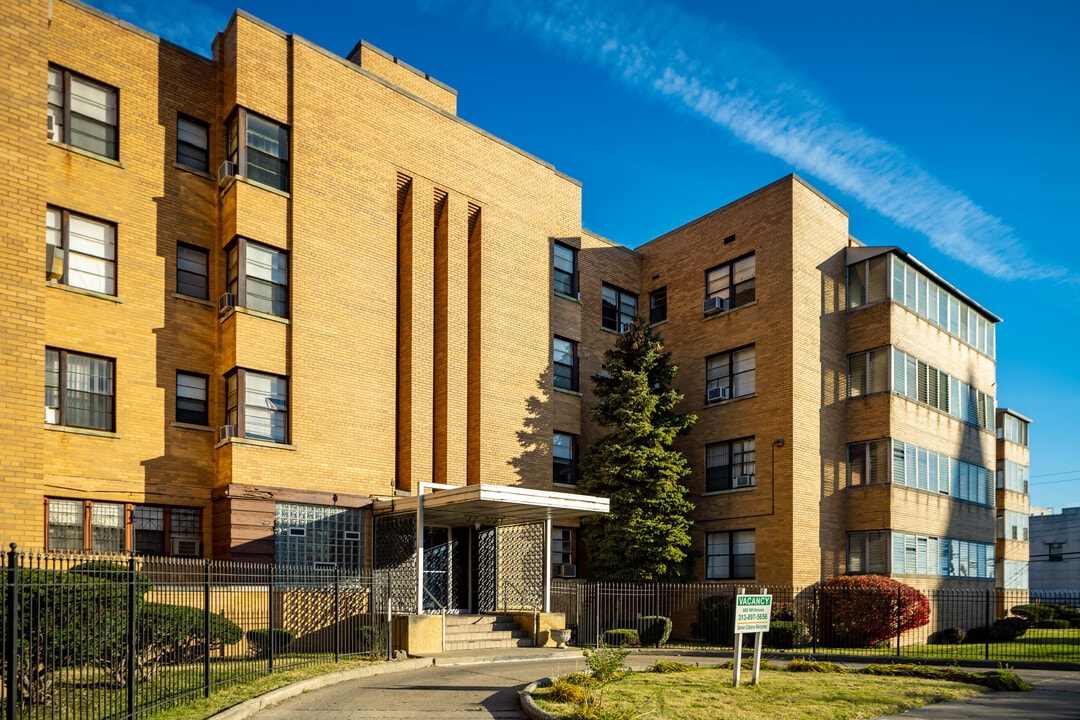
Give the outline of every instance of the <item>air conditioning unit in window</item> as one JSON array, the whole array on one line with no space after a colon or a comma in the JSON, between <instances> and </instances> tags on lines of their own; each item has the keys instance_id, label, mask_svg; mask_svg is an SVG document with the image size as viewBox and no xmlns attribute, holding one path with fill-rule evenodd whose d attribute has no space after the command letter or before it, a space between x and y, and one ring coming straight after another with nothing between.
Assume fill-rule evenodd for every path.
<instances>
[{"instance_id":1,"label":"air conditioning unit in window","mask_svg":"<svg viewBox=\"0 0 1080 720\"><path fill-rule=\"evenodd\" d=\"M48 279L59 279L63 276L64 266L64 250L54 245L46 245L46 273Z\"/></svg>"},{"instance_id":2,"label":"air conditioning unit in window","mask_svg":"<svg viewBox=\"0 0 1080 720\"><path fill-rule=\"evenodd\" d=\"M55 141L59 141L57 129L54 116L51 113L47 115L47 139Z\"/></svg>"},{"instance_id":3,"label":"air conditioning unit in window","mask_svg":"<svg viewBox=\"0 0 1080 720\"><path fill-rule=\"evenodd\" d=\"M172 538L170 545L170 554L174 556L191 557L197 557L201 556L201 541L197 539L177 538Z\"/></svg>"},{"instance_id":4,"label":"air conditioning unit in window","mask_svg":"<svg viewBox=\"0 0 1080 720\"><path fill-rule=\"evenodd\" d=\"M728 310L729 308L729 299L722 297L712 297L705 300L703 304L703 312L705 315L709 315Z\"/></svg>"},{"instance_id":5,"label":"air conditioning unit in window","mask_svg":"<svg viewBox=\"0 0 1080 720\"><path fill-rule=\"evenodd\" d=\"M554 570L553 574L555 577L566 578L576 578L577 575L576 570L576 565L572 564L567 564L556 564L553 569Z\"/></svg>"},{"instance_id":6,"label":"air conditioning unit in window","mask_svg":"<svg viewBox=\"0 0 1080 720\"><path fill-rule=\"evenodd\" d=\"M734 487L738 488L755 486L755 475L739 475L734 477Z\"/></svg>"},{"instance_id":7,"label":"air conditioning unit in window","mask_svg":"<svg viewBox=\"0 0 1080 720\"><path fill-rule=\"evenodd\" d=\"M219 187L224 187L236 177L237 172L236 163L226 160L219 166L218 177Z\"/></svg>"},{"instance_id":8,"label":"air conditioning unit in window","mask_svg":"<svg viewBox=\"0 0 1080 720\"><path fill-rule=\"evenodd\" d=\"M730 388L725 386L721 386L719 387L707 388L707 402L712 403L730 399Z\"/></svg>"},{"instance_id":9,"label":"air conditioning unit in window","mask_svg":"<svg viewBox=\"0 0 1080 720\"><path fill-rule=\"evenodd\" d=\"M620 322L618 325L618 332L622 334L626 333L629 329L631 324L630 323Z\"/></svg>"},{"instance_id":10,"label":"air conditioning unit in window","mask_svg":"<svg viewBox=\"0 0 1080 720\"><path fill-rule=\"evenodd\" d=\"M236 295L232 293L225 293L219 297L218 306L219 315L223 315L236 307Z\"/></svg>"},{"instance_id":11,"label":"air conditioning unit in window","mask_svg":"<svg viewBox=\"0 0 1080 720\"><path fill-rule=\"evenodd\" d=\"M238 430L236 425L225 425L218 428L218 441L221 442L227 439L238 437Z\"/></svg>"}]
</instances>

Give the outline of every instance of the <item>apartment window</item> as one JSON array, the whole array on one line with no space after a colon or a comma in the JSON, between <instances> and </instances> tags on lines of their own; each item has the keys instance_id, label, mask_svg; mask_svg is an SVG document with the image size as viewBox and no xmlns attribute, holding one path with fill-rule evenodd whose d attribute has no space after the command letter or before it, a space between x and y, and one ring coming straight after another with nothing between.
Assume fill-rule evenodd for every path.
<instances>
[{"instance_id":1,"label":"apartment window","mask_svg":"<svg viewBox=\"0 0 1080 720\"><path fill-rule=\"evenodd\" d=\"M852 532L848 534L847 574L888 574L888 554L890 534L888 531L875 531L873 532Z\"/></svg>"},{"instance_id":2,"label":"apartment window","mask_svg":"<svg viewBox=\"0 0 1080 720\"><path fill-rule=\"evenodd\" d=\"M1062 562L1064 554L1064 543L1048 543L1048 562Z\"/></svg>"},{"instance_id":3,"label":"apartment window","mask_svg":"<svg viewBox=\"0 0 1080 720\"><path fill-rule=\"evenodd\" d=\"M46 348L45 387L45 422L49 424L109 431L114 430L114 360L78 354L63 350Z\"/></svg>"},{"instance_id":4,"label":"apartment window","mask_svg":"<svg viewBox=\"0 0 1080 720\"><path fill-rule=\"evenodd\" d=\"M285 252L251 242L244 238L237 238L227 249L227 292L233 295L237 304L242 307L280 317L288 317L289 309L288 284L288 256Z\"/></svg>"},{"instance_id":5,"label":"apartment window","mask_svg":"<svg viewBox=\"0 0 1080 720\"><path fill-rule=\"evenodd\" d=\"M664 286L649 293L649 302L650 306L649 313L649 318L650 324L655 324L667 320L667 288Z\"/></svg>"},{"instance_id":6,"label":"apartment window","mask_svg":"<svg viewBox=\"0 0 1080 720\"><path fill-rule=\"evenodd\" d=\"M177 163L204 172L209 172L209 127L206 123L178 114L177 129Z\"/></svg>"},{"instance_id":7,"label":"apartment window","mask_svg":"<svg viewBox=\"0 0 1080 720\"><path fill-rule=\"evenodd\" d=\"M626 291L612 285L602 284L602 328L621 333L625 332L633 321L637 313L637 295Z\"/></svg>"},{"instance_id":8,"label":"apartment window","mask_svg":"<svg viewBox=\"0 0 1080 720\"><path fill-rule=\"evenodd\" d=\"M848 445L848 486L879 484L888 482L889 439L855 443Z\"/></svg>"},{"instance_id":9,"label":"apartment window","mask_svg":"<svg viewBox=\"0 0 1080 720\"><path fill-rule=\"evenodd\" d=\"M888 348L884 348L850 355L848 359L848 397L857 397L868 394L888 391L890 378L889 369L889 359L890 353Z\"/></svg>"},{"instance_id":10,"label":"apartment window","mask_svg":"<svg viewBox=\"0 0 1080 720\"><path fill-rule=\"evenodd\" d=\"M286 378L238 369L226 377L227 393L226 424L236 426L237 436L285 444L288 436L288 407L287 398L288 382Z\"/></svg>"},{"instance_id":11,"label":"apartment window","mask_svg":"<svg viewBox=\"0 0 1080 720\"><path fill-rule=\"evenodd\" d=\"M856 307L882 300L888 297L888 256L881 255L870 259L858 262L848 266L848 307Z\"/></svg>"},{"instance_id":12,"label":"apartment window","mask_svg":"<svg viewBox=\"0 0 1080 720\"><path fill-rule=\"evenodd\" d=\"M553 459L553 483L563 485L577 485L577 437L571 434L555 431L553 435L552 451Z\"/></svg>"},{"instance_id":13,"label":"apartment window","mask_svg":"<svg viewBox=\"0 0 1080 720\"><path fill-rule=\"evenodd\" d=\"M574 553L575 532L573 528L552 528L551 549L552 577L572 578L577 576Z\"/></svg>"},{"instance_id":14,"label":"apartment window","mask_svg":"<svg viewBox=\"0 0 1080 720\"><path fill-rule=\"evenodd\" d=\"M578 391L578 369L577 342L555 336L553 342L554 384L556 388L573 391Z\"/></svg>"},{"instance_id":15,"label":"apartment window","mask_svg":"<svg viewBox=\"0 0 1080 720\"><path fill-rule=\"evenodd\" d=\"M327 569L338 567L348 569L361 569L364 565L364 544L365 532L363 511L359 509L322 505L277 502L275 506L275 562L284 565L297 565Z\"/></svg>"},{"instance_id":16,"label":"apartment window","mask_svg":"<svg viewBox=\"0 0 1080 720\"><path fill-rule=\"evenodd\" d=\"M253 181L281 191L288 191L289 151L288 129L268 119L239 108L229 121L227 128L227 159L235 164L237 173Z\"/></svg>"},{"instance_id":17,"label":"apartment window","mask_svg":"<svg viewBox=\"0 0 1080 720\"><path fill-rule=\"evenodd\" d=\"M114 160L118 158L118 94L116 89L55 66L50 66L48 70L48 98L49 138Z\"/></svg>"},{"instance_id":18,"label":"apartment window","mask_svg":"<svg viewBox=\"0 0 1080 720\"><path fill-rule=\"evenodd\" d=\"M756 390L756 368L755 347L749 346L711 356L706 359L706 401L713 402L753 394Z\"/></svg>"},{"instance_id":19,"label":"apartment window","mask_svg":"<svg viewBox=\"0 0 1080 720\"><path fill-rule=\"evenodd\" d=\"M997 519L997 530L996 539L1001 540L1010 540L1027 542L1029 538L1029 518L1027 514L999 508L996 513Z\"/></svg>"},{"instance_id":20,"label":"apartment window","mask_svg":"<svg viewBox=\"0 0 1080 720\"><path fill-rule=\"evenodd\" d=\"M200 374L184 372L177 372L176 379L176 409L175 416L177 422L188 423L198 425L208 425L208 376Z\"/></svg>"},{"instance_id":21,"label":"apartment window","mask_svg":"<svg viewBox=\"0 0 1080 720\"><path fill-rule=\"evenodd\" d=\"M203 248L177 243L177 266L176 291L180 294L201 299L209 299L209 251Z\"/></svg>"},{"instance_id":22,"label":"apartment window","mask_svg":"<svg viewBox=\"0 0 1080 720\"><path fill-rule=\"evenodd\" d=\"M133 552L144 555L165 556L200 556L201 524L202 511L196 508L143 505L80 500L50 499L46 500L48 510L47 533L47 549L54 550L109 552Z\"/></svg>"},{"instance_id":23,"label":"apartment window","mask_svg":"<svg viewBox=\"0 0 1080 720\"><path fill-rule=\"evenodd\" d=\"M1026 447L1028 443L1029 423L1014 416L1007 414L1003 414L1003 424L997 428L997 437Z\"/></svg>"},{"instance_id":24,"label":"apartment window","mask_svg":"<svg viewBox=\"0 0 1080 720\"><path fill-rule=\"evenodd\" d=\"M750 579L755 577L755 530L743 530L731 532L715 532L706 534L706 551L707 579L712 580L741 579Z\"/></svg>"},{"instance_id":25,"label":"apartment window","mask_svg":"<svg viewBox=\"0 0 1080 720\"><path fill-rule=\"evenodd\" d=\"M755 273L755 256L751 254L731 262L712 268L706 272L706 299L719 298L723 303L724 310L740 306L753 302L756 296L755 291L756 280Z\"/></svg>"},{"instance_id":26,"label":"apartment window","mask_svg":"<svg viewBox=\"0 0 1080 720\"><path fill-rule=\"evenodd\" d=\"M116 225L51 206L46 209L46 276L63 284L108 295L116 295Z\"/></svg>"},{"instance_id":27,"label":"apartment window","mask_svg":"<svg viewBox=\"0 0 1080 720\"><path fill-rule=\"evenodd\" d=\"M706 492L722 491L740 487L750 487L755 484L756 464L755 439L751 437L707 445L705 449L706 457Z\"/></svg>"},{"instance_id":28,"label":"apartment window","mask_svg":"<svg viewBox=\"0 0 1080 720\"><path fill-rule=\"evenodd\" d=\"M554 289L556 293L574 298L578 297L578 283L577 250L556 241L553 245L553 267Z\"/></svg>"}]
</instances>

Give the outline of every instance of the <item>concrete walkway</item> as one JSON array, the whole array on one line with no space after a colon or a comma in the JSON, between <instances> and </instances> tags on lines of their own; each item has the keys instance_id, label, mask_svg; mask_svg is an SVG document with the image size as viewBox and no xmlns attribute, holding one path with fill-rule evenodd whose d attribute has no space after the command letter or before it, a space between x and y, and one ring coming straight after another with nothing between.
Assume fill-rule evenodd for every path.
<instances>
[{"instance_id":1,"label":"concrete walkway","mask_svg":"<svg viewBox=\"0 0 1080 720\"><path fill-rule=\"evenodd\" d=\"M540 679L586 669L580 649L565 650L524 648L499 652L485 651L450 653L367 667L317 678L280 689L215 716L213 720L370 720L436 720L517 720L527 718L520 708L519 693L525 686ZM1017 669L1017 674L1036 687L1031 693L993 692L961 702L931 705L881 720L1080 720L1080 671ZM658 654L635 653L627 660L631 668L644 669L660 658L674 659L674 652ZM680 661L708 666L721 664L728 658L712 655L679 657Z\"/></svg>"}]
</instances>

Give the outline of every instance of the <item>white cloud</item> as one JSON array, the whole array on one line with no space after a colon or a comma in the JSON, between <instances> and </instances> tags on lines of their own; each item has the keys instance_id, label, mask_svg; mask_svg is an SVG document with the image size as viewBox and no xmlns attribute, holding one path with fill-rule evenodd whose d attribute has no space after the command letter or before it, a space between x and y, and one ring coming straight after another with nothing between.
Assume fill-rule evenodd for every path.
<instances>
[{"instance_id":1,"label":"white cloud","mask_svg":"<svg viewBox=\"0 0 1080 720\"><path fill-rule=\"evenodd\" d=\"M1012 228L967 197L931 175L900 148L854 124L813 88L813 84L782 64L767 48L742 39L715 21L654 0L479 0L468 4L468 11L500 30L525 31L585 61L598 64L629 85L648 91L680 110L692 112L724 128L755 149L781 159L801 173L824 180L902 226L924 234L942 253L996 278L1065 279L1069 271L1033 259Z\"/></svg>"}]
</instances>

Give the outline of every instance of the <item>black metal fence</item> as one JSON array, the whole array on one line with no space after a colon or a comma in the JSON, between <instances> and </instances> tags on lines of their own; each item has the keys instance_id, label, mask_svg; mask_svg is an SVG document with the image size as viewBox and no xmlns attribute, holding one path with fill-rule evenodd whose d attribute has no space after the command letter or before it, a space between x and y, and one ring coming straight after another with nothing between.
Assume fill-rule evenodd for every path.
<instances>
[{"instance_id":1,"label":"black metal fence","mask_svg":"<svg viewBox=\"0 0 1080 720\"><path fill-rule=\"evenodd\" d=\"M0 696L5 720L131 719L165 707L208 695L212 690L279 669L354 656L384 657L390 650L389 579L385 573L170 558L70 555L6 552L0 608L4 652L0 660Z\"/></svg>"},{"instance_id":2,"label":"black metal fence","mask_svg":"<svg viewBox=\"0 0 1080 720\"><path fill-rule=\"evenodd\" d=\"M821 584L800 588L768 588L772 598L771 628L763 642L772 651L801 653L879 655L915 659L1063 662L1080 663L1080 592L1052 594L986 589L917 591L911 588L860 588L836 589ZM641 626L642 617L661 616L671 620L671 633L666 642L667 647L732 649L734 641L735 586L706 583L674 584L628 584L554 580L552 586L552 611L565 613L567 626L573 631L572 642L579 645L616 644L628 641ZM764 591L758 587L746 586L746 593Z\"/></svg>"}]
</instances>

